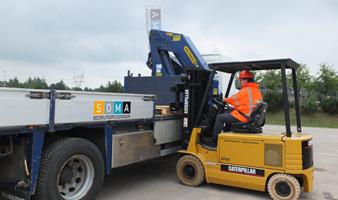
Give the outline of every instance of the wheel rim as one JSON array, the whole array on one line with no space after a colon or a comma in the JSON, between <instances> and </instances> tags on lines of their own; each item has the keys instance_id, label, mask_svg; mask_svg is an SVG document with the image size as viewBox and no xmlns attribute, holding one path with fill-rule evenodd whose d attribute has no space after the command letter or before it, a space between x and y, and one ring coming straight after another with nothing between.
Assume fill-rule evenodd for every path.
<instances>
[{"instance_id":1,"label":"wheel rim","mask_svg":"<svg viewBox=\"0 0 338 200\"><path fill-rule=\"evenodd\" d=\"M289 184L285 181L281 181L277 183L276 184L275 189L278 195L282 197L288 197L291 193L291 188Z\"/></svg>"},{"instance_id":2,"label":"wheel rim","mask_svg":"<svg viewBox=\"0 0 338 200\"><path fill-rule=\"evenodd\" d=\"M83 155L75 155L67 160L63 165L59 171L57 181L57 188L60 195L66 200L77 200L83 198L88 192L92 186L95 174L93 164L87 156Z\"/></svg>"},{"instance_id":3,"label":"wheel rim","mask_svg":"<svg viewBox=\"0 0 338 200\"><path fill-rule=\"evenodd\" d=\"M183 173L186 178L191 179L195 176L195 168L191 165L185 165L183 169Z\"/></svg>"}]
</instances>

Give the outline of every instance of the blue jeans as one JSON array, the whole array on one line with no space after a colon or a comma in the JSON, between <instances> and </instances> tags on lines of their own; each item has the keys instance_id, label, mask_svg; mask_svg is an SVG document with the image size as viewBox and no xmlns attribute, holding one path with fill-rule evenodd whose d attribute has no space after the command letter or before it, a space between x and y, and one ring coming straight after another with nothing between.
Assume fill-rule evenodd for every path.
<instances>
[{"instance_id":1,"label":"blue jeans","mask_svg":"<svg viewBox=\"0 0 338 200\"><path fill-rule=\"evenodd\" d=\"M238 120L231 115L230 112L224 112L226 113L219 114L217 115L214 127L213 134L213 139L216 140L218 139L218 135L222 130L224 126L224 123L226 123L225 130L225 132L227 132L231 131L231 124L237 122L239 122L239 120Z\"/></svg>"}]
</instances>

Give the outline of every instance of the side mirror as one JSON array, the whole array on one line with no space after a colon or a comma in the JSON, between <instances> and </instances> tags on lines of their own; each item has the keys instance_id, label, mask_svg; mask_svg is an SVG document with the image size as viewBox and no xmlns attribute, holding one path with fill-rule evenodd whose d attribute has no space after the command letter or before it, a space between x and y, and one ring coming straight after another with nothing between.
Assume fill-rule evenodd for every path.
<instances>
[{"instance_id":1,"label":"side mirror","mask_svg":"<svg viewBox=\"0 0 338 200\"><path fill-rule=\"evenodd\" d=\"M235 81L235 85L236 89L240 90L241 88L241 84L239 79L236 79Z\"/></svg>"}]
</instances>

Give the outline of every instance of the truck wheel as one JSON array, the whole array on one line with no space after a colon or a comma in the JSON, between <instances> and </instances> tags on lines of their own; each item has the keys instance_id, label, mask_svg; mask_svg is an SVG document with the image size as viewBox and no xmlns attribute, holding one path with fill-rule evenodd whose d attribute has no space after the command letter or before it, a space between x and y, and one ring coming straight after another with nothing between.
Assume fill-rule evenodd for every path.
<instances>
[{"instance_id":1,"label":"truck wheel","mask_svg":"<svg viewBox=\"0 0 338 200\"><path fill-rule=\"evenodd\" d=\"M293 176L286 174L275 174L270 178L267 186L268 192L270 196L273 200L298 200L301 192L301 188L299 183L297 179Z\"/></svg>"},{"instance_id":2,"label":"truck wheel","mask_svg":"<svg viewBox=\"0 0 338 200\"><path fill-rule=\"evenodd\" d=\"M89 141L81 138L63 138L51 143L44 151L41 161L39 174L34 199L41 200L90 200L94 199L102 185L104 177L104 163L102 155L98 147Z\"/></svg>"},{"instance_id":3,"label":"truck wheel","mask_svg":"<svg viewBox=\"0 0 338 200\"><path fill-rule=\"evenodd\" d=\"M176 171L178 178L184 185L193 186L198 186L204 182L205 180L205 173L204 168L202 164L199 159L191 155L183 155L185 156L181 157L177 163L176 167Z\"/></svg>"}]
</instances>

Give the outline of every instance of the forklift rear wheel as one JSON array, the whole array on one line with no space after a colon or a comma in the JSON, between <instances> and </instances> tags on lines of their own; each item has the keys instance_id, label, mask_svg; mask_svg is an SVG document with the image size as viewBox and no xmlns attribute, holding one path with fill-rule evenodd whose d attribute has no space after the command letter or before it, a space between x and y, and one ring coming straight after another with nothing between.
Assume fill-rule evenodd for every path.
<instances>
[{"instance_id":1,"label":"forklift rear wheel","mask_svg":"<svg viewBox=\"0 0 338 200\"><path fill-rule=\"evenodd\" d=\"M103 182L104 176L104 163L101 151L100 151L96 145L86 139L78 138L62 138L50 144L44 151L42 158L34 199L39 200L46 200L44 199L53 200L89 200L94 199Z\"/></svg>"},{"instance_id":2,"label":"forklift rear wheel","mask_svg":"<svg viewBox=\"0 0 338 200\"><path fill-rule=\"evenodd\" d=\"M293 176L286 174L274 174L269 180L267 188L269 194L273 200L298 200L301 192L301 188L298 180Z\"/></svg>"},{"instance_id":3,"label":"forklift rear wheel","mask_svg":"<svg viewBox=\"0 0 338 200\"><path fill-rule=\"evenodd\" d=\"M185 156L181 157L177 163L176 168L176 172L179 179L184 185L193 186L198 186L204 182L205 180L205 173L204 168L202 164L199 159L194 156L190 155L183 155Z\"/></svg>"}]
</instances>

